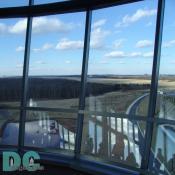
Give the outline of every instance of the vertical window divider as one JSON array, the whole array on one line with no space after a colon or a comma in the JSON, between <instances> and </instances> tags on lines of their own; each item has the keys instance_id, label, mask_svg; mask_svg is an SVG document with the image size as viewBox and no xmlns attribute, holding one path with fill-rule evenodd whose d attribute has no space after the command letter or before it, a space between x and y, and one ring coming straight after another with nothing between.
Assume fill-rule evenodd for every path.
<instances>
[{"instance_id":1,"label":"vertical window divider","mask_svg":"<svg viewBox=\"0 0 175 175\"><path fill-rule=\"evenodd\" d=\"M155 40L154 51L153 63L152 72L151 84L150 95L149 101L148 112L146 127L145 140L144 147L144 151L142 155L142 159L141 166L142 169L147 170L149 167L149 160L151 152L151 146L153 134L154 124L154 120L152 120L154 117L156 108L157 98L158 83L159 77L160 60L161 54L162 37L163 29L164 16L165 4L165 0L159 0L158 3L157 19L156 26Z\"/></svg>"},{"instance_id":2,"label":"vertical window divider","mask_svg":"<svg viewBox=\"0 0 175 175\"><path fill-rule=\"evenodd\" d=\"M21 106L20 115L19 128L18 145L18 152L21 153L24 145L25 129L26 110L27 101L27 97L28 81L28 79L29 64L30 54L30 47L31 43L32 25L32 21L33 17L29 16L28 15L27 22L26 34L25 45L24 60L23 69L22 86L22 94L21 103L20 108ZM34 0L29 0L29 6L32 6L34 4Z\"/></svg>"},{"instance_id":3,"label":"vertical window divider","mask_svg":"<svg viewBox=\"0 0 175 175\"><path fill-rule=\"evenodd\" d=\"M76 139L75 142L75 149L74 154L75 152L75 158L79 158L79 157L81 150L82 135L83 129L84 114L85 104L86 84L87 80L88 66L89 55L90 43L91 27L92 15L92 11L88 9L87 8L86 15L85 31L84 38L84 42L83 59L82 67L81 80L80 90L79 105L79 109L77 121Z\"/></svg>"}]
</instances>

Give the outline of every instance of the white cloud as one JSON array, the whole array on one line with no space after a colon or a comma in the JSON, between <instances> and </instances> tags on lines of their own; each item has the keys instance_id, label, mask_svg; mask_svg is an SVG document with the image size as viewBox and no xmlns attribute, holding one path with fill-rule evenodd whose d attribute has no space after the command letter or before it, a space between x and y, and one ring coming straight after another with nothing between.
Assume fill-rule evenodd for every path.
<instances>
[{"instance_id":1,"label":"white cloud","mask_svg":"<svg viewBox=\"0 0 175 175\"><path fill-rule=\"evenodd\" d=\"M153 52L146 52L148 53L144 53L143 56L144 57L149 58L153 57Z\"/></svg>"},{"instance_id":2,"label":"white cloud","mask_svg":"<svg viewBox=\"0 0 175 175\"><path fill-rule=\"evenodd\" d=\"M142 48L149 47L153 45L153 42L149 40L140 40L142 41L138 41L136 44L137 49L138 48Z\"/></svg>"},{"instance_id":3,"label":"white cloud","mask_svg":"<svg viewBox=\"0 0 175 175\"><path fill-rule=\"evenodd\" d=\"M116 48L116 49L120 48L125 40L126 39L119 39L115 41L114 42L114 48Z\"/></svg>"},{"instance_id":4,"label":"white cloud","mask_svg":"<svg viewBox=\"0 0 175 175\"><path fill-rule=\"evenodd\" d=\"M20 46L16 48L16 51L19 52L23 52L25 48L23 47L25 46Z\"/></svg>"},{"instance_id":5,"label":"white cloud","mask_svg":"<svg viewBox=\"0 0 175 175\"><path fill-rule=\"evenodd\" d=\"M95 28L100 27L106 24L106 19L101 19L93 23L92 27Z\"/></svg>"},{"instance_id":6,"label":"white cloud","mask_svg":"<svg viewBox=\"0 0 175 175\"><path fill-rule=\"evenodd\" d=\"M113 51L111 52L106 54L105 57L114 58L121 58L126 57L125 53L122 51Z\"/></svg>"},{"instance_id":7,"label":"white cloud","mask_svg":"<svg viewBox=\"0 0 175 175\"><path fill-rule=\"evenodd\" d=\"M152 26L154 24L151 22L149 22L145 25L148 27Z\"/></svg>"},{"instance_id":8,"label":"white cloud","mask_svg":"<svg viewBox=\"0 0 175 175\"><path fill-rule=\"evenodd\" d=\"M120 62L117 62L117 64L126 64L126 63L122 61L118 61Z\"/></svg>"},{"instance_id":9,"label":"white cloud","mask_svg":"<svg viewBox=\"0 0 175 175\"><path fill-rule=\"evenodd\" d=\"M54 45L49 43L45 43L41 48L37 48L31 49L35 52L45 51L50 49L54 47Z\"/></svg>"},{"instance_id":10,"label":"white cloud","mask_svg":"<svg viewBox=\"0 0 175 175\"><path fill-rule=\"evenodd\" d=\"M19 20L18 22L11 26L8 26L8 32L14 34L20 34L25 32L26 30L27 23L27 19L21 19L23 20Z\"/></svg>"},{"instance_id":11,"label":"white cloud","mask_svg":"<svg viewBox=\"0 0 175 175\"><path fill-rule=\"evenodd\" d=\"M7 26L5 24L1 23L0 24L0 34L2 34L6 32Z\"/></svg>"},{"instance_id":12,"label":"white cloud","mask_svg":"<svg viewBox=\"0 0 175 175\"><path fill-rule=\"evenodd\" d=\"M37 64L45 64L47 63L41 60L34 62Z\"/></svg>"},{"instance_id":13,"label":"white cloud","mask_svg":"<svg viewBox=\"0 0 175 175\"><path fill-rule=\"evenodd\" d=\"M152 16L156 15L156 12L158 12L154 9L147 10L145 9L138 9L134 14L130 15L126 15L122 18L121 22L117 23L116 26L117 27L121 27L125 26L124 27L136 22L142 19L143 18Z\"/></svg>"},{"instance_id":14,"label":"white cloud","mask_svg":"<svg viewBox=\"0 0 175 175\"><path fill-rule=\"evenodd\" d=\"M56 32L66 32L72 29L74 25L71 23L65 23L57 18L45 17L36 17L38 18L34 18L32 26L32 32L35 33L39 33ZM7 27L9 29L6 32L14 34L18 34L25 33L27 24L27 19L24 19L20 20L13 25L9 26L4 25L6 26L3 27L1 23L0 27L0 31L1 33L1 28Z\"/></svg>"},{"instance_id":15,"label":"white cloud","mask_svg":"<svg viewBox=\"0 0 175 175\"><path fill-rule=\"evenodd\" d=\"M70 64L72 62L70 60L66 60L65 62L66 64Z\"/></svg>"},{"instance_id":16,"label":"white cloud","mask_svg":"<svg viewBox=\"0 0 175 175\"><path fill-rule=\"evenodd\" d=\"M103 29L99 27L100 28L96 28L92 31L91 38L91 44L90 42L91 48L96 49L100 49L105 47L104 45L104 41L105 37L107 37L110 33L110 31L104 30Z\"/></svg>"},{"instance_id":17,"label":"white cloud","mask_svg":"<svg viewBox=\"0 0 175 175\"><path fill-rule=\"evenodd\" d=\"M136 52L126 53L122 51L114 51L110 52L106 54L105 53L105 57L110 58L138 58L138 57L142 58L142 57L146 58L153 57L153 52L145 52L147 53Z\"/></svg>"},{"instance_id":18,"label":"white cloud","mask_svg":"<svg viewBox=\"0 0 175 175\"><path fill-rule=\"evenodd\" d=\"M74 27L73 26L71 23L67 24L63 22L57 18L40 17L38 17L34 19L33 24L33 32L35 33L39 33L56 32L65 32L70 30Z\"/></svg>"},{"instance_id":19,"label":"white cloud","mask_svg":"<svg viewBox=\"0 0 175 175\"><path fill-rule=\"evenodd\" d=\"M171 64L175 64L175 60L174 60L169 63Z\"/></svg>"},{"instance_id":20,"label":"white cloud","mask_svg":"<svg viewBox=\"0 0 175 175\"><path fill-rule=\"evenodd\" d=\"M60 50L75 49L82 49L83 47L83 43L84 45L83 41L79 40L71 40L67 39L64 39L60 40L56 46L56 49Z\"/></svg>"},{"instance_id":21,"label":"white cloud","mask_svg":"<svg viewBox=\"0 0 175 175\"><path fill-rule=\"evenodd\" d=\"M109 62L105 60L98 62L101 64L108 64Z\"/></svg>"},{"instance_id":22,"label":"white cloud","mask_svg":"<svg viewBox=\"0 0 175 175\"><path fill-rule=\"evenodd\" d=\"M142 55L142 53L140 52L133 52L128 55L131 57L141 57Z\"/></svg>"},{"instance_id":23,"label":"white cloud","mask_svg":"<svg viewBox=\"0 0 175 175\"><path fill-rule=\"evenodd\" d=\"M18 64L17 63L16 68L23 68L23 64Z\"/></svg>"},{"instance_id":24,"label":"white cloud","mask_svg":"<svg viewBox=\"0 0 175 175\"><path fill-rule=\"evenodd\" d=\"M173 40L163 43L163 47L168 48L174 46L175 46L175 40Z\"/></svg>"}]
</instances>

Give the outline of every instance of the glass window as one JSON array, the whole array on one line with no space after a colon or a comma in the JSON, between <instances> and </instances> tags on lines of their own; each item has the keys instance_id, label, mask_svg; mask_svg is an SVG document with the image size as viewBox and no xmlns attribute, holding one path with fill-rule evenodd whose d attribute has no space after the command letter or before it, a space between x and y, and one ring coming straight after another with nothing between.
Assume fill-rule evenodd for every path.
<instances>
[{"instance_id":1,"label":"glass window","mask_svg":"<svg viewBox=\"0 0 175 175\"><path fill-rule=\"evenodd\" d=\"M167 124L164 124L160 125L155 125L154 130L152 146L152 148L150 156L150 165L151 165L150 169L157 174L174 174L175 170L175 151L174 147L175 143L175 126L173 125Z\"/></svg>"},{"instance_id":2,"label":"glass window","mask_svg":"<svg viewBox=\"0 0 175 175\"><path fill-rule=\"evenodd\" d=\"M12 7L23 6L27 6L29 2L29 0L1 0L0 3L0 8L7 7Z\"/></svg>"},{"instance_id":3,"label":"glass window","mask_svg":"<svg viewBox=\"0 0 175 175\"><path fill-rule=\"evenodd\" d=\"M19 106L21 95L21 83L23 71L24 51L25 36L26 30L26 19L1 19L0 22L0 63L1 61L0 68L0 106Z\"/></svg>"},{"instance_id":4,"label":"glass window","mask_svg":"<svg viewBox=\"0 0 175 175\"><path fill-rule=\"evenodd\" d=\"M19 117L20 113L19 110L15 110L1 109L0 112L0 145L18 145L18 141L19 127Z\"/></svg>"},{"instance_id":5,"label":"glass window","mask_svg":"<svg viewBox=\"0 0 175 175\"><path fill-rule=\"evenodd\" d=\"M78 104L80 88L80 82L82 62L84 32L85 22L85 13L77 13L75 14L68 14L52 16L38 17L33 19L32 37L30 62L29 69L29 86L28 90L29 96L29 101L28 105L32 107L44 107L78 109Z\"/></svg>"},{"instance_id":6,"label":"glass window","mask_svg":"<svg viewBox=\"0 0 175 175\"><path fill-rule=\"evenodd\" d=\"M175 14L173 10L173 6L175 5L175 1L166 1L165 7L165 11L163 31L163 35L160 65L159 80L159 84L157 96L157 107L155 117L161 118L165 120L164 124L155 125L154 128L152 143L152 148L150 158L150 170L157 174L175 174L175 151L174 147L175 143L175 125L170 121L175 119L175 68L174 70L175 56L174 52L175 46L175 42L174 38L175 34L175 23L170 20L175 18Z\"/></svg>"},{"instance_id":7,"label":"glass window","mask_svg":"<svg viewBox=\"0 0 175 175\"><path fill-rule=\"evenodd\" d=\"M81 153L92 157L95 159L104 159L110 161L114 161L127 164L128 165L133 166L138 168L141 164L141 159L143 154L143 150L144 144L143 146L145 135L145 123L143 122L138 123L127 119L121 119L113 117L107 117L103 116L101 121L97 121L97 116L93 115L85 115L84 122L83 136ZM120 121L120 129L116 126L118 126L118 121ZM142 129L140 128L142 125Z\"/></svg>"},{"instance_id":8,"label":"glass window","mask_svg":"<svg viewBox=\"0 0 175 175\"><path fill-rule=\"evenodd\" d=\"M175 1L166 1L165 15L163 33L163 38L162 49L160 66L159 87L157 102L157 106L156 117L174 120L175 118L175 68L174 70L175 62L175 55L174 51L175 47L175 37L174 39L175 33L175 29L174 31L175 24L171 22L170 17L171 16L172 18L175 17L175 14L173 10L173 6L175 5Z\"/></svg>"},{"instance_id":9,"label":"glass window","mask_svg":"<svg viewBox=\"0 0 175 175\"><path fill-rule=\"evenodd\" d=\"M93 156L93 158L102 158L122 163L136 167L140 167L145 133L145 124L146 123L129 119L136 116L147 117L150 88L152 69L154 44L157 7L157 1L145 1L93 11L92 22L90 49L86 95L86 110L92 113L99 113L103 116L101 120L93 116L85 116L83 136L84 138L82 152L84 154ZM98 124L102 128L101 131L95 127ZM97 140L98 136L103 138L102 139L101 143ZM109 115L114 116L116 114L114 118Z\"/></svg>"},{"instance_id":10,"label":"glass window","mask_svg":"<svg viewBox=\"0 0 175 175\"><path fill-rule=\"evenodd\" d=\"M25 146L32 147L36 147L50 150L54 151L59 149L63 150L70 150L70 151L74 150L75 145L76 127L77 118L77 114L56 112L42 111L28 111L26 120L25 125Z\"/></svg>"}]
</instances>

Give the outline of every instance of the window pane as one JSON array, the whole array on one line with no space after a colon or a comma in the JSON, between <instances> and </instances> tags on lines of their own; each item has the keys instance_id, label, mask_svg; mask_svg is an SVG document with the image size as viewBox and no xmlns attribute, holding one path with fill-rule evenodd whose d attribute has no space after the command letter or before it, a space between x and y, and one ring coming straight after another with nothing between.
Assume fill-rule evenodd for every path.
<instances>
[{"instance_id":1,"label":"window pane","mask_svg":"<svg viewBox=\"0 0 175 175\"><path fill-rule=\"evenodd\" d=\"M0 8L5 7L11 7L24 6L28 5L29 1L30 0L1 0L0 3Z\"/></svg>"},{"instance_id":2,"label":"window pane","mask_svg":"<svg viewBox=\"0 0 175 175\"><path fill-rule=\"evenodd\" d=\"M152 166L149 168L157 174L163 174L161 173L168 174L174 174L175 172L175 151L174 147L175 143L175 126L173 125L164 124L162 125L155 126L157 125L155 125L153 138L151 155L150 156L150 165Z\"/></svg>"},{"instance_id":3,"label":"window pane","mask_svg":"<svg viewBox=\"0 0 175 175\"><path fill-rule=\"evenodd\" d=\"M0 145L18 145L18 141L19 127L19 118L20 112L17 110L13 110L1 109L0 112Z\"/></svg>"},{"instance_id":4,"label":"window pane","mask_svg":"<svg viewBox=\"0 0 175 175\"><path fill-rule=\"evenodd\" d=\"M175 47L175 40L174 35L175 37L175 32L174 27L175 29L175 24L170 20L170 16L172 17L171 19L175 19L175 13L173 10L173 6L175 5L175 1L166 1L165 15L163 33L163 38L162 49L160 66L159 87L157 102L157 111L156 116L162 118L168 119L175 120L175 68L174 70L175 62L175 55L174 51Z\"/></svg>"},{"instance_id":5,"label":"window pane","mask_svg":"<svg viewBox=\"0 0 175 175\"><path fill-rule=\"evenodd\" d=\"M136 167L140 167L141 163L141 159L143 155L143 151L145 134L145 122L139 122L129 121L128 119L124 119L112 117L107 117L103 116L101 121L97 121L97 116L86 115L84 121L83 137L82 144L82 148L81 152L82 154L90 156L95 159L103 159L111 161L114 161L126 164L132 166ZM118 128L118 123L120 123L120 128Z\"/></svg>"},{"instance_id":6,"label":"window pane","mask_svg":"<svg viewBox=\"0 0 175 175\"><path fill-rule=\"evenodd\" d=\"M1 19L0 22L0 63L1 61L0 68L0 106L19 106L21 95L21 82L23 69L24 51L24 47L26 28L26 19Z\"/></svg>"},{"instance_id":7,"label":"window pane","mask_svg":"<svg viewBox=\"0 0 175 175\"><path fill-rule=\"evenodd\" d=\"M68 113L41 111L28 111L27 115L27 119L25 123L25 146L42 148L54 151L55 150L61 149L68 150L74 150L75 143L76 127L77 115L72 113Z\"/></svg>"},{"instance_id":8,"label":"window pane","mask_svg":"<svg viewBox=\"0 0 175 175\"><path fill-rule=\"evenodd\" d=\"M103 116L101 120L96 117L86 116L86 120L84 124L83 143L82 153L97 158L107 159L136 167L140 167L144 142L145 128L145 123L129 119L132 117L147 117L148 105L151 79L153 58L155 32L157 5L157 1L145 1L93 11L92 25L91 32L90 52L88 70L88 78L86 94L86 112L101 114ZM98 124L102 129L102 131L96 128ZM96 137L102 137L102 141L97 140ZM117 117L109 117L114 115L115 113Z\"/></svg>"},{"instance_id":9,"label":"window pane","mask_svg":"<svg viewBox=\"0 0 175 175\"><path fill-rule=\"evenodd\" d=\"M115 113L121 113L133 115L147 116L150 86L152 69L155 27L156 19L156 13L157 1L148 1L145 3L141 2L123 6L104 9L93 12L93 20L91 36L91 44L89 62L86 106L87 110L103 111ZM131 19L141 13L144 13L143 17L139 17L138 19ZM133 31L138 34L133 36ZM116 16L115 20L110 16ZM140 32L136 31L143 31L144 35Z\"/></svg>"},{"instance_id":10,"label":"window pane","mask_svg":"<svg viewBox=\"0 0 175 175\"><path fill-rule=\"evenodd\" d=\"M80 87L80 79L82 63L83 45L84 32L85 22L85 13L77 13L75 14L68 14L35 18L33 19L32 41L30 62L29 71L29 104L27 105L31 106L59 108L69 108L78 109L78 103Z\"/></svg>"}]
</instances>

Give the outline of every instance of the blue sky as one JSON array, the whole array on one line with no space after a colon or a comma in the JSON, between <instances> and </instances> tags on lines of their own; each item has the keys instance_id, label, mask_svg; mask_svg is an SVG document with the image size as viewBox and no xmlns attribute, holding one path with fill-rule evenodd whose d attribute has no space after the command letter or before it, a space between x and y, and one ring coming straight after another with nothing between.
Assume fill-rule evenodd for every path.
<instances>
[{"instance_id":1,"label":"blue sky","mask_svg":"<svg viewBox=\"0 0 175 175\"><path fill-rule=\"evenodd\" d=\"M154 41L157 5L157 0L145 0L144 2L140 2L98 10L93 12L93 16L91 34L91 46L89 60L89 65L88 74L119 74L124 75L151 74L153 57ZM79 13L56 15L34 18L33 23L30 62L29 75L80 75L81 71L83 50L84 28L85 24L85 12ZM0 76L22 75L22 71L24 52L25 33L26 25L26 19L0 19L0 59L1 63L0 68ZM174 50L175 46L175 12L173 15L173 8L175 5L175 1L171 0L168 0L166 6L165 20L160 71L163 74L174 74L175 56ZM16 0L10 6L25 5L26 1ZM10 0L7 0L5 5L1 0L0 5L3 6L9 6ZM42 3L39 0L35 3Z\"/></svg>"}]
</instances>

